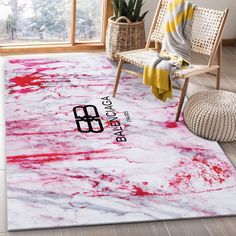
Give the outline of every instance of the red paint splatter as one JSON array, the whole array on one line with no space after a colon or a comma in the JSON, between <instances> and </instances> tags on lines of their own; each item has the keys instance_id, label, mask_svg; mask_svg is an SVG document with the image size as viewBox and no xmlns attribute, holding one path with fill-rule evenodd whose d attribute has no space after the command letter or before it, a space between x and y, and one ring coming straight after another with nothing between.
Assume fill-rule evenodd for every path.
<instances>
[{"instance_id":1,"label":"red paint splatter","mask_svg":"<svg viewBox=\"0 0 236 236\"><path fill-rule=\"evenodd\" d=\"M147 196L151 196L155 195L155 194L147 192L148 191L145 191L140 187L134 185L133 188L133 192L130 194L133 196L138 196L142 197Z\"/></svg>"},{"instance_id":2,"label":"red paint splatter","mask_svg":"<svg viewBox=\"0 0 236 236\"><path fill-rule=\"evenodd\" d=\"M221 170L223 169L217 166L213 166L212 169L218 174L222 173L223 170Z\"/></svg>"},{"instance_id":3,"label":"red paint splatter","mask_svg":"<svg viewBox=\"0 0 236 236\"><path fill-rule=\"evenodd\" d=\"M36 164L40 164L52 162L61 161L62 159L62 158L55 156L48 156L42 159L33 160L33 163ZM8 160L9 163L14 162L12 158L9 162ZM64 158L63 158L64 160L66 159Z\"/></svg>"},{"instance_id":4,"label":"red paint splatter","mask_svg":"<svg viewBox=\"0 0 236 236\"><path fill-rule=\"evenodd\" d=\"M100 179L110 181L108 182L113 182L114 180L114 178L107 174L102 174L100 177Z\"/></svg>"},{"instance_id":5,"label":"red paint splatter","mask_svg":"<svg viewBox=\"0 0 236 236\"><path fill-rule=\"evenodd\" d=\"M7 131L8 132L14 130L20 130L24 128L25 127L29 128L27 129L34 128L35 128L39 125L35 122L34 124L33 120L27 119L29 120L20 120L6 121ZM8 136L8 133L7 134Z\"/></svg>"},{"instance_id":6,"label":"red paint splatter","mask_svg":"<svg viewBox=\"0 0 236 236\"><path fill-rule=\"evenodd\" d=\"M55 67L53 68L36 68L36 72L39 73L46 71L51 71L56 70L64 67Z\"/></svg>"},{"instance_id":7,"label":"red paint splatter","mask_svg":"<svg viewBox=\"0 0 236 236\"><path fill-rule=\"evenodd\" d=\"M84 74L80 74L77 76L82 77L91 77L91 75L83 73Z\"/></svg>"},{"instance_id":8,"label":"red paint splatter","mask_svg":"<svg viewBox=\"0 0 236 236\"><path fill-rule=\"evenodd\" d=\"M41 76L36 73L31 73L33 74L30 74L22 76L17 76L9 80L12 84L8 86L9 90L9 94L13 94L18 93L25 94L30 92L34 92L42 88L45 88L44 84L44 80L41 77ZM16 87L26 87L28 88L21 89Z\"/></svg>"},{"instance_id":9,"label":"red paint splatter","mask_svg":"<svg viewBox=\"0 0 236 236\"><path fill-rule=\"evenodd\" d=\"M15 64L20 64L26 67L31 67L43 65L47 65L57 63L61 61L56 61L44 59L12 59L14 60L9 60L10 63Z\"/></svg>"},{"instance_id":10,"label":"red paint splatter","mask_svg":"<svg viewBox=\"0 0 236 236\"><path fill-rule=\"evenodd\" d=\"M75 130L67 130L59 132L37 132L21 133L15 133L11 132L7 133L7 135L12 136L25 136L38 135L36 136L41 135L55 135L59 134L59 135L67 133L70 133L77 132L77 129L73 129Z\"/></svg>"},{"instance_id":11,"label":"red paint splatter","mask_svg":"<svg viewBox=\"0 0 236 236\"><path fill-rule=\"evenodd\" d=\"M95 188L100 184L100 182L95 180L90 180L93 182L92 187Z\"/></svg>"},{"instance_id":12,"label":"red paint splatter","mask_svg":"<svg viewBox=\"0 0 236 236\"><path fill-rule=\"evenodd\" d=\"M182 175L182 173L180 174L178 173L174 175L176 176L169 181L169 185L170 187L174 187L175 189L179 189L180 184L182 188L185 185L186 188L187 186L188 188L191 177L191 175L189 174L187 175L183 173Z\"/></svg>"},{"instance_id":13,"label":"red paint splatter","mask_svg":"<svg viewBox=\"0 0 236 236\"><path fill-rule=\"evenodd\" d=\"M112 190L108 187L104 187L103 189L102 187L102 192L105 192L110 191Z\"/></svg>"},{"instance_id":14,"label":"red paint splatter","mask_svg":"<svg viewBox=\"0 0 236 236\"><path fill-rule=\"evenodd\" d=\"M30 74L22 76L17 76L9 80L11 82L15 84L14 86L26 87L27 86L35 86L42 87L43 81L40 76L36 73L31 73L33 74ZM13 86L9 86L10 88Z\"/></svg>"},{"instance_id":15,"label":"red paint splatter","mask_svg":"<svg viewBox=\"0 0 236 236\"><path fill-rule=\"evenodd\" d=\"M197 152L193 158L185 160L181 160L178 164L176 168L175 168L177 172L174 177L169 180L169 186L174 189L175 192L183 192L191 190L196 192L199 185L199 188L203 186L207 187L211 187L216 186L220 183L221 184L227 180L225 179L231 178L232 172L230 165L226 162L221 160L217 157L213 155L211 156L206 152ZM198 186L193 185L198 182ZM184 153L187 150L183 150Z\"/></svg>"},{"instance_id":16,"label":"red paint splatter","mask_svg":"<svg viewBox=\"0 0 236 236\"><path fill-rule=\"evenodd\" d=\"M13 89L9 91L9 94L13 94L17 93L24 94L33 92L37 91L37 89L27 88L23 89L13 90Z\"/></svg>"},{"instance_id":17,"label":"red paint splatter","mask_svg":"<svg viewBox=\"0 0 236 236\"><path fill-rule=\"evenodd\" d=\"M7 159L7 163L20 163L37 164L41 164L49 162L67 160L68 158L66 157L73 156L84 155L93 154L97 154L104 153L108 150L92 150L94 151L84 152L66 153L48 153L38 154L26 155L8 156Z\"/></svg>"},{"instance_id":18,"label":"red paint splatter","mask_svg":"<svg viewBox=\"0 0 236 236\"><path fill-rule=\"evenodd\" d=\"M143 181L142 184L144 185L148 185L148 182L147 181Z\"/></svg>"},{"instance_id":19,"label":"red paint splatter","mask_svg":"<svg viewBox=\"0 0 236 236\"><path fill-rule=\"evenodd\" d=\"M90 178L88 176L78 175L65 175L65 177L68 177L78 179L85 179Z\"/></svg>"},{"instance_id":20,"label":"red paint splatter","mask_svg":"<svg viewBox=\"0 0 236 236\"><path fill-rule=\"evenodd\" d=\"M50 78L50 82L57 82L57 81L59 77L61 82L70 82L70 80L62 78L60 77L65 77L58 74L52 74L48 75L42 74L42 72L47 71L52 71L63 67L49 67L47 68L36 68L36 71L30 74L26 74L22 76L17 76L13 78L12 78L8 81L11 83L8 87L10 91L9 90L9 94L19 93L24 94L32 92L38 91L39 89L46 88L46 82L49 82L44 78ZM28 87L23 89L19 89L18 87ZM43 62L42 62L42 64L48 64Z\"/></svg>"},{"instance_id":21,"label":"red paint splatter","mask_svg":"<svg viewBox=\"0 0 236 236\"><path fill-rule=\"evenodd\" d=\"M177 128L178 127L177 122L172 122L168 121L164 123L165 127L168 128Z\"/></svg>"}]
</instances>

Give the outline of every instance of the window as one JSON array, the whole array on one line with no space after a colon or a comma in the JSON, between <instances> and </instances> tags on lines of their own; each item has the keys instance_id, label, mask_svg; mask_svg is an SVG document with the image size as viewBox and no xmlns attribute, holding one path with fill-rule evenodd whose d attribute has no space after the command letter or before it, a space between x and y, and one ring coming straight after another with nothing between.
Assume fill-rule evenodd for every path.
<instances>
[{"instance_id":1,"label":"window","mask_svg":"<svg viewBox=\"0 0 236 236\"><path fill-rule=\"evenodd\" d=\"M68 46L83 43L103 43L104 39L105 25L104 23L111 14L111 10L108 12L111 7L107 7L109 0L29 0L0 0L0 52L3 47L18 45L21 46L43 45L47 44L51 45L62 44Z\"/></svg>"},{"instance_id":2,"label":"window","mask_svg":"<svg viewBox=\"0 0 236 236\"><path fill-rule=\"evenodd\" d=\"M84 0L85 1L78 0L76 6L76 41L101 41L102 26L103 4L103 0L92 0L88 1Z\"/></svg>"},{"instance_id":3,"label":"window","mask_svg":"<svg viewBox=\"0 0 236 236\"><path fill-rule=\"evenodd\" d=\"M0 43L3 44L16 43L18 44L25 43L60 42L70 41L70 34L71 6L71 0L13 0L9 1L7 0L3 0L0 8L6 10L0 12L6 12L2 16L1 22L2 28Z\"/></svg>"}]
</instances>

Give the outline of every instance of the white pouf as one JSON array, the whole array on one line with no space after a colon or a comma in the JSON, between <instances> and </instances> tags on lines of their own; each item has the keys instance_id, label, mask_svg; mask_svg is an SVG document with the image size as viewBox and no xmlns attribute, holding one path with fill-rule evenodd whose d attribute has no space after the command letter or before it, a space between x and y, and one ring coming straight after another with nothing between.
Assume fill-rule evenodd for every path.
<instances>
[{"instance_id":1,"label":"white pouf","mask_svg":"<svg viewBox=\"0 0 236 236\"><path fill-rule=\"evenodd\" d=\"M201 137L211 140L222 142L227 142L236 141L236 94L230 92L214 90L215 91L205 91L197 93L190 97L184 108L184 120L188 128L195 134Z\"/></svg>"}]
</instances>

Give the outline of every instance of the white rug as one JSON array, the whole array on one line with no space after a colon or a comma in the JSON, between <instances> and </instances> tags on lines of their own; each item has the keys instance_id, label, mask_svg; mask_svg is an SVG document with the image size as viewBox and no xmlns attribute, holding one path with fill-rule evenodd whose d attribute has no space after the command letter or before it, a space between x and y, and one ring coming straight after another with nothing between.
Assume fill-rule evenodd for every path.
<instances>
[{"instance_id":1,"label":"white rug","mask_svg":"<svg viewBox=\"0 0 236 236\"><path fill-rule=\"evenodd\" d=\"M143 84L141 80L123 73L116 98L111 97L116 69L102 54L66 54L62 56L49 58L43 55L33 59L11 59L5 65L6 81L6 131L8 214L8 226L9 230L87 225L160 220L231 215L236 213L236 171L217 143L204 140L194 135L187 129L182 120L178 123L173 122L175 117L178 99L177 95L165 104L156 100Z\"/></svg>"}]
</instances>

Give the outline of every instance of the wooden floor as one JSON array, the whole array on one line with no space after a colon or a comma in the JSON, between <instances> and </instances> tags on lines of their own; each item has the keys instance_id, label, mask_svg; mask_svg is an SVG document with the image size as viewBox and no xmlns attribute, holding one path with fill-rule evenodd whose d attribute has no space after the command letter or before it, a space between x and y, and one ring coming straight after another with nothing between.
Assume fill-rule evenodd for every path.
<instances>
[{"instance_id":1,"label":"wooden floor","mask_svg":"<svg viewBox=\"0 0 236 236\"><path fill-rule=\"evenodd\" d=\"M38 230L6 233L6 203L5 180L5 163L3 156L1 156L0 163L0 236L8 235L9 236L155 236L224 236L236 236L236 217L226 217L206 219L185 220L169 221L132 224L114 225L90 227L84 227L70 228L46 230ZM236 93L236 47L228 47L223 49L223 61L224 63L223 68L222 89L234 92ZM215 85L215 79L210 76L203 76L199 77L191 78L188 96L200 90L213 89ZM229 143L227 144L221 144L222 147L236 167L236 143ZM4 120L0 120L1 137L0 141L3 148L4 146L3 136L4 134ZM199 56L194 57L194 61L202 64L205 59ZM0 94L3 94L3 78L1 78L1 85ZM2 103L0 107L4 107Z\"/></svg>"}]
</instances>

